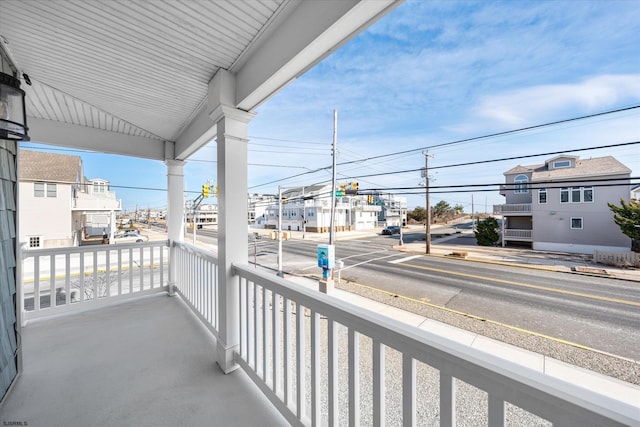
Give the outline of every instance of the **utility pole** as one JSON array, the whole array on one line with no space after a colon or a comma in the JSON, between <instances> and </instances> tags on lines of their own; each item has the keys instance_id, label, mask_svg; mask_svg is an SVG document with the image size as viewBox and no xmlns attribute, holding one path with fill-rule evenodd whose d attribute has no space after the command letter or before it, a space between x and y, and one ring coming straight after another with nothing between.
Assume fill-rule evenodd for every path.
<instances>
[{"instance_id":1,"label":"utility pole","mask_svg":"<svg viewBox=\"0 0 640 427\"><path fill-rule=\"evenodd\" d=\"M332 154L333 158L332 177L332 190L331 207L330 226L329 243L330 245L334 244L334 222L335 216L336 194L336 182L337 178L336 173L336 164L337 130L337 110L334 109L334 124L333 137Z\"/></svg>"},{"instance_id":2,"label":"utility pole","mask_svg":"<svg viewBox=\"0 0 640 427\"><path fill-rule=\"evenodd\" d=\"M431 254L431 238L430 234L431 230L431 222L430 201L429 188L430 184L429 181L428 160L430 156L426 150L422 153L425 157L425 194L426 216L426 237L426 254Z\"/></svg>"},{"instance_id":3,"label":"utility pole","mask_svg":"<svg viewBox=\"0 0 640 427\"><path fill-rule=\"evenodd\" d=\"M283 278L282 259L282 189L279 185L278 208L278 271L277 275Z\"/></svg>"}]
</instances>

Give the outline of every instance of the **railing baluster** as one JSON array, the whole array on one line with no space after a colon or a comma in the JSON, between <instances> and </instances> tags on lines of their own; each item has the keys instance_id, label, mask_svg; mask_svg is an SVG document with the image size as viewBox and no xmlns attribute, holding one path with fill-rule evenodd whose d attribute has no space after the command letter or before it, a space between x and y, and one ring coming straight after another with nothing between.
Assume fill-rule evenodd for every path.
<instances>
[{"instance_id":1,"label":"railing baluster","mask_svg":"<svg viewBox=\"0 0 640 427\"><path fill-rule=\"evenodd\" d=\"M139 291L143 291L144 289L144 252L142 246L139 250L139 278L140 280Z\"/></svg>"},{"instance_id":2,"label":"railing baluster","mask_svg":"<svg viewBox=\"0 0 640 427\"><path fill-rule=\"evenodd\" d=\"M51 254L50 259L50 302L49 307L54 308L56 305L56 290L55 286L56 278L56 256Z\"/></svg>"},{"instance_id":3,"label":"railing baluster","mask_svg":"<svg viewBox=\"0 0 640 427\"><path fill-rule=\"evenodd\" d=\"M311 342L311 418L312 426L319 426L321 422L320 388L320 317L318 313L314 311L311 311L311 334L310 338Z\"/></svg>"},{"instance_id":4,"label":"railing baluster","mask_svg":"<svg viewBox=\"0 0 640 427\"><path fill-rule=\"evenodd\" d=\"M154 268L154 249L153 247L149 247L149 262L150 282L150 288L153 289L155 285Z\"/></svg>"},{"instance_id":5,"label":"railing baluster","mask_svg":"<svg viewBox=\"0 0 640 427\"><path fill-rule=\"evenodd\" d=\"M71 304L71 299L70 278L71 274L70 273L70 253L66 253L65 256L65 304L67 305Z\"/></svg>"},{"instance_id":6,"label":"railing baluster","mask_svg":"<svg viewBox=\"0 0 640 427\"><path fill-rule=\"evenodd\" d=\"M247 325L246 320L246 279L240 276L239 281L239 308L238 312L240 317L238 325L239 329L239 353L240 357L246 359L246 346L245 342L246 338L246 330Z\"/></svg>"},{"instance_id":7,"label":"railing baluster","mask_svg":"<svg viewBox=\"0 0 640 427\"><path fill-rule=\"evenodd\" d=\"M284 379L283 383L284 391L284 403L287 407L291 401L292 383L291 360L291 356L292 330L291 320L292 316L291 301L285 297L283 297L284 312L283 325L284 347L283 345L284 353L283 355L284 359L284 373L283 371Z\"/></svg>"},{"instance_id":8,"label":"railing baluster","mask_svg":"<svg viewBox=\"0 0 640 427\"><path fill-rule=\"evenodd\" d=\"M111 296L110 287L111 289L110 270L111 272L110 259L110 249L107 249L105 253L105 278L106 296L109 297Z\"/></svg>"},{"instance_id":9,"label":"railing baluster","mask_svg":"<svg viewBox=\"0 0 640 427\"><path fill-rule=\"evenodd\" d=\"M122 251L121 249L117 249L117 281L118 285L117 290L117 295L122 295Z\"/></svg>"},{"instance_id":10,"label":"railing baluster","mask_svg":"<svg viewBox=\"0 0 640 427\"><path fill-rule=\"evenodd\" d=\"M36 311L40 310L40 256L36 255L34 258L34 310Z\"/></svg>"},{"instance_id":11,"label":"railing baluster","mask_svg":"<svg viewBox=\"0 0 640 427\"><path fill-rule=\"evenodd\" d=\"M373 425L379 427L385 426L385 353L385 346L375 339L374 338L372 344L373 356L373 364L372 368L373 380Z\"/></svg>"},{"instance_id":12,"label":"railing baluster","mask_svg":"<svg viewBox=\"0 0 640 427\"><path fill-rule=\"evenodd\" d=\"M455 425L455 388L451 374L440 371L440 427L451 427Z\"/></svg>"},{"instance_id":13,"label":"railing baluster","mask_svg":"<svg viewBox=\"0 0 640 427\"><path fill-rule=\"evenodd\" d=\"M355 426L360 424L360 394L359 367L360 363L359 350L359 335L351 326L348 331L348 350L349 384L349 425Z\"/></svg>"},{"instance_id":14,"label":"railing baluster","mask_svg":"<svg viewBox=\"0 0 640 427\"><path fill-rule=\"evenodd\" d=\"M84 252L80 254L79 261L80 261L79 266L80 272L79 270L80 292L80 300L81 302L85 300L85 253Z\"/></svg>"},{"instance_id":15,"label":"railing baluster","mask_svg":"<svg viewBox=\"0 0 640 427\"><path fill-rule=\"evenodd\" d=\"M403 354L402 371L402 393L403 409L402 413L403 417L403 426L416 426L416 362L412 357L406 354Z\"/></svg>"},{"instance_id":16,"label":"railing baluster","mask_svg":"<svg viewBox=\"0 0 640 427\"><path fill-rule=\"evenodd\" d=\"M332 319L328 319L327 329L328 333L328 423L330 427L334 427L339 425L338 380L338 342L336 322Z\"/></svg>"},{"instance_id":17,"label":"railing baluster","mask_svg":"<svg viewBox=\"0 0 640 427\"><path fill-rule=\"evenodd\" d=\"M258 332L258 328L257 324L258 318L257 304L258 292L257 285L252 281L252 294L253 300L252 313L253 329L252 333L253 343L253 367L256 372L258 372L258 344L257 340Z\"/></svg>"},{"instance_id":18,"label":"railing baluster","mask_svg":"<svg viewBox=\"0 0 640 427\"><path fill-rule=\"evenodd\" d=\"M298 303L296 303L296 406L298 419L302 419L306 416L305 405L305 394L306 390L305 377L306 372L305 365L305 334L304 307Z\"/></svg>"},{"instance_id":19,"label":"railing baluster","mask_svg":"<svg viewBox=\"0 0 640 427\"><path fill-rule=\"evenodd\" d=\"M504 400L496 397L495 395L489 394L488 399L488 425L492 427L503 427L505 422L505 411Z\"/></svg>"},{"instance_id":20,"label":"railing baluster","mask_svg":"<svg viewBox=\"0 0 640 427\"><path fill-rule=\"evenodd\" d=\"M277 396L280 391L280 380L281 362L282 360L280 356L280 295L273 291L272 292L272 367L273 391Z\"/></svg>"},{"instance_id":21,"label":"railing baluster","mask_svg":"<svg viewBox=\"0 0 640 427\"><path fill-rule=\"evenodd\" d=\"M133 294L133 248L129 248L128 252L129 260L129 271L128 269L129 277L129 294Z\"/></svg>"},{"instance_id":22,"label":"railing baluster","mask_svg":"<svg viewBox=\"0 0 640 427\"><path fill-rule=\"evenodd\" d=\"M93 254L93 266L92 264L93 270L93 299L96 300L98 299L98 268L97 255L98 251L94 251Z\"/></svg>"},{"instance_id":23,"label":"railing baluster","mask_svg":"<svg viewBox=\"0 0 640 427\"><path fill-rule=\"evenodd\" d=\"M262 339L263 355L262 353L263 361L263 380L268 384L269 371L268 366L269 344L269 312L268 307L269 303L268 292L264 286L262 289L262 312L263 334Z\"/></svg>"}]
</instances>

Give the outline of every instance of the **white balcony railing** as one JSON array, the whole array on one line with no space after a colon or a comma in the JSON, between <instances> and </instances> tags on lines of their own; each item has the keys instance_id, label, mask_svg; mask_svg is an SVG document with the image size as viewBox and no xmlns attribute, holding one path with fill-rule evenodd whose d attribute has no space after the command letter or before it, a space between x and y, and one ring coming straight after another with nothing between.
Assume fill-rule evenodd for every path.
<instances>
[{"instance_id":1,"label":"white balcony railing","mask_svg":"<svg viewBox=\"0 0 640 427\"><path fill-rule=\"evenodd\" d=\"M176 291L216 337L222 312L239 314L239 318L225 319L238 327L239 343L234 359L292 425L414 425L419 424L449 426L460 424L497 426L543 424L594 426L637 425L637 408L611 397L604 396L411 326L244 265L233 265L234 275L238 276L239 296L237 310L219 310L220 285L217 281L217 259L214 254L187 244L174 242L171 247L171 274L175 276ZM25 277L29 277L29 263L32 259L34 304L33 315L53 314L56 308L74 309L86 304L168 290L163 281L170 275L163 271L168 257L166 241L118 247L111 246L25 251L23 256ZM80 293L75 302L70 296L72 289L95 290L98 283L105 283L104 292L90 294ZM47 295L58 295L57 289L64 290L64 299L52 298L45 302Z\"/></svg>"},{"instance_id":2,"label":"white balcony railing","mask_svg":"<svg viewBox=\"0 0 640 427\"><path fill-rule=\"evenodd\" d=\"M236 360L292 425L406 425L429 425L452 426L456 423L491 426L545 424L540 418L559 425L604 426L632 424L636 409L617 401L440 337L309 289L295 286L283 279L257 271L247 266L235 266L235 273L240 276L240 345Z\"/></svg>"},{"instance_id":3,"label":"white balcony railing","mask_svg":"<svg viewBox=\"0 0 640 427\"><path fill-rule=\"evenodd\" d=\"M72 199L72 208L78 210L121 210L121 200L119 199L104 197L80 197Z\"/></svg>"},{"instance_id":4,"label":"white balcony railing","mask_svg":"<svg viewBox=\"0 0 640 427\"><path fill-rule=\"evenodd\" d=\"M528 229L504 229L504 239L512 241L532 241L532 230Z\"/></svg>"},{"instance_id":5,"label":"white balcony railing","mask_svg":"<svg viewBox=\"0 0 640 427\"><path fill-rule=\"evenodd\" d=\"M505 215L522 214L526 215L527 214L531 214L532 205L529 202L524 204L510 204L494 205L493 210L494 214Z\"/></svg>"},{"instance_id":6,"label":"white balcony railing","mask_svg":"<svg viewBox=\"0 0 640 427\"><path fill-rule=\"evenodd\" d=\"M23 305L24 321L92 305L108 304L114 301L168 290L165 284L169 259L167 241L116 245L97 245L78 247L22 250L22 270L23 284L21 288Z\"/></svg>"},{"instance_id":7,"label":"white balcony railing","mask_svg":"<svg viewBox=\"0 0 640 427\"><path fill-rule=\"evenodd\" d=\"M176 272L176 291L210 331L218 338L218 315L219 311L217 303L218 288L217 277L217 259L213 253L185 243L173 242L172 246L174 261L173 266Z\"/></svg>"}]
</instances>

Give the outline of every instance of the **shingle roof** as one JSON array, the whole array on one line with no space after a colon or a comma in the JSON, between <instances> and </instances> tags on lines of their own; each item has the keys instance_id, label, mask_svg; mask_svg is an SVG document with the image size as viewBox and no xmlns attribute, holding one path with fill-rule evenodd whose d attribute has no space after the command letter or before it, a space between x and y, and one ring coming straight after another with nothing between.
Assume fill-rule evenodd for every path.
<instances>
[{"instance_id":1,"label":"shingle roof","mask_svg":"<svg viewBox=\"0 0 640 427\"><path fill-rule=\"evenodd\" d=\"M66 155L26 150L20 150L19 157L19 181L26 181L68 182L75 182L81 179L82 175L82 162L79 156Z\"/></svg>"},{"instance_id":2,"label":"shingle roof","mask_svg":"<svg viewBox=\"0 0 640 427\"><path fill-rule=\"evenodd\" d=\"M575 167L548 170L547 164L523 166L519 165L505 172L504 175L531 172L531 182L545 180L580 178L595 176L610 175L630 174L631 170L611 156L586 159L576 159Z\"/></svg>"},{"instance_id":3,"label":"shingle roof","mask_svg":"<svg viewBox=\"0 0 640 427\"><path fill-rule=\"evenodd\" d=\"M531 181L547 180L571 178L581 178L593 176L630 174L631 170L611 156L580 160L576 160L576 165L572 168L564 168L552 170L547 170L547 166L543 166L533 171Z\"/></svg>"}]
</instances>

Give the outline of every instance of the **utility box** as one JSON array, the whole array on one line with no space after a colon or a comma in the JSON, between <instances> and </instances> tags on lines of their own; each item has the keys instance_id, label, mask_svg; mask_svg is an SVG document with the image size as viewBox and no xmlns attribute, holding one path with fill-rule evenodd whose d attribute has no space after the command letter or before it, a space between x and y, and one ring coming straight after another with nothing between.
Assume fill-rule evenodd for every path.
<instances>
[{"instance_id":1,"label":"utility box","mask_svg":"<svg viewBox=\"0 0 640 427\"><path fill-rule=\"evenodd\" d=\"M318 244L317 249L318 267L328 270L334 269L335 265L335 246L326 244Z\"/></svg>"}]
</instances>

